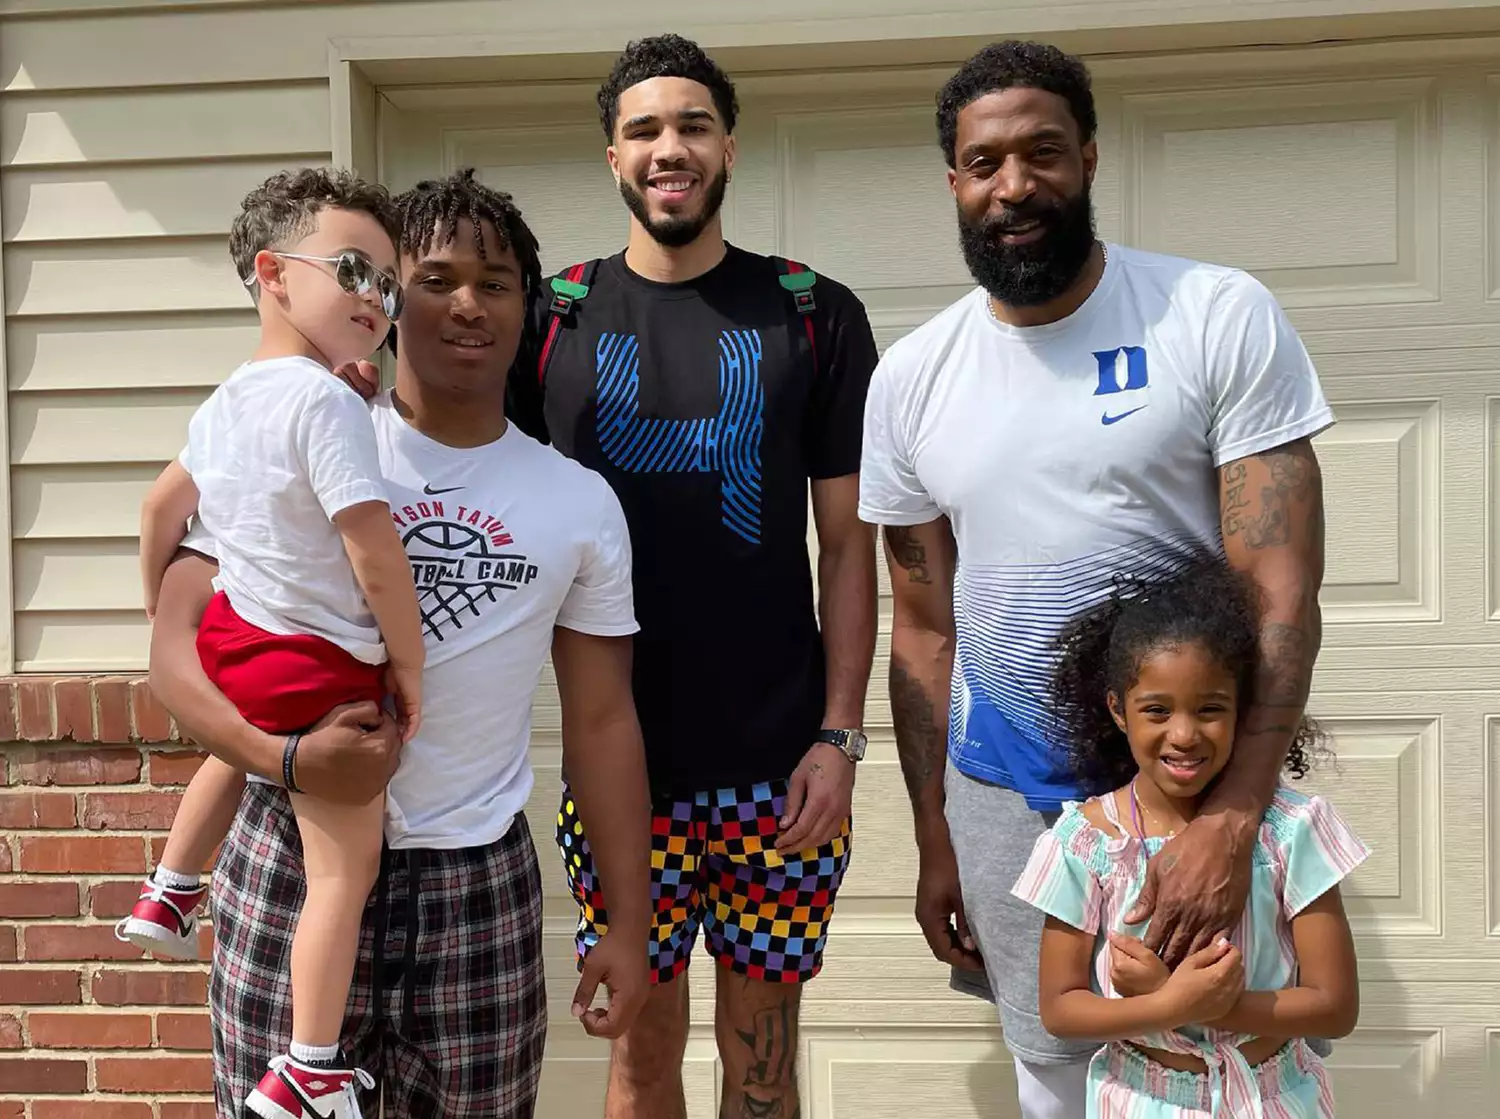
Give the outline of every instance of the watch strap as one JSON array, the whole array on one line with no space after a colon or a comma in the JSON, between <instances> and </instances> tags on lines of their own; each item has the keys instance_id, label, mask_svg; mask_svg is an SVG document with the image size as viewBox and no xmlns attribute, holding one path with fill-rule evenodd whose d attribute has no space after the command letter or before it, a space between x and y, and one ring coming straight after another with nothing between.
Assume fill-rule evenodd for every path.
<instances>
[{"instance_id":1,"label":"watch strap","mask_svg":"<svg viewBox=\"0 0 1500 1119\"><path fill-rule=\"evenodd\" d=\"M854 748L854 738L862 732L845 729L822 729L818 734L815 740L820 743L832 745L841 751L852 762L860 761L863 755L862 750L858 751Z\"/></svg>"}]
</instances>

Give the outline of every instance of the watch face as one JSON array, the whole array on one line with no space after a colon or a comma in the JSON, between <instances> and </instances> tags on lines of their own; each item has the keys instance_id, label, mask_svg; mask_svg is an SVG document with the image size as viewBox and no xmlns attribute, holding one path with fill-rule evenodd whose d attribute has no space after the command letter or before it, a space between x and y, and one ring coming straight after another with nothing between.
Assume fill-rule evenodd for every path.
<instances>
[{"instance_id":1,"label":"watch face","mask_svg":"<svg viewBox=\"0 0 1500 1119\"><path fill-rule=\"evenodd\" d=\"M826 730L820 733L820 741L826 742L835 746L843 752L852 760L857 761L864 757L868 737L860 730Z\"/></svg>"}]
</instances>

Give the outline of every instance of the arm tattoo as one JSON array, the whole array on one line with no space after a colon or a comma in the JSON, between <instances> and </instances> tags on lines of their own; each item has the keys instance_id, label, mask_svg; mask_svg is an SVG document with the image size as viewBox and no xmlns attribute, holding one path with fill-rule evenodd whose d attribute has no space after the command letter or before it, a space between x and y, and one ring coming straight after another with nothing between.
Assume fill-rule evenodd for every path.
<instances>
[{"instance_id":1,"label":"arm tattoo","mask_svg":"<svg viewBox=\"0 0 1500 1119\"><path fill-rule=\"evenodd\" d=\"M1321 540L1322 528L1321 485L1311 448L1304 444L1294 444L1258 456L1269 468L1272 484L1260 486L1259 502L1253 503L1247 494L1249 466L1242 460L1224 467L1222 476L1225 493L1222 512L1223 534L1226 538L1243 537L1244 544L1252 550L1287 545L1291 538L1292 506L1312 504L1314 508L1314 539Z\"/></svg>"},{"instance_id":2,"label":"arm tattoo","mask_svg":"<svg viewBox=\"0 0 1500 1119\"><path fill-rule=\"evenodd\" d=\"M912 677L901 664L893 659L890 668L890 689L893 719L899 759L909 794L914 803L940 770L946 755L946 732L939 724L933 702L920 681Z\"/></svg>"},{"instance_id":3,"label":"arm tattoo","mask_svg":"<svg viewBox=\"0 0 1500 1119\"><path fill-rule=\"evenodd\" d=\"M1308 635L1301 628L1281 623L1268 623L1262 628L1259 671L1255 698L1259 704L1272 707L1301 708L1307 701L1311 664Z\"/></svg>"},{"instance_id":4,"label":"arm tattoo","mask_svg":"<svg viewBox=\"0 0 1500 1119\"><path fill-rule=\"evenodd\" d=\"M889 525L885 530L885 538L897 565L907 572L909 582L917 584L931 584L925 545L916 536L910 528Z\"/></svg>"}]
</instances>

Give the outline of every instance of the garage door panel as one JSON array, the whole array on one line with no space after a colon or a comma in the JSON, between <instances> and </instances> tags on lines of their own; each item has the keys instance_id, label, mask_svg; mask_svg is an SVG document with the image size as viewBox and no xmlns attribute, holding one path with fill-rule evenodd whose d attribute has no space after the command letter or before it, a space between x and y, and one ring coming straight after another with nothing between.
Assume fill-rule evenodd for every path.
<instances>
[{"instance_id":1,"label":"garage door panel","mask_svg":"<svg viewBox=\"0 0 1500 1119\"><path fill-rule=\"evenodd\" d=\"M482 182L511 194L540 242L543 270L556 271L581 261L618 253L628 232L628 221L605 160L605 141L599 126L580 123L575 125L534 128L454 129L443 134L444 169L474 166Z\"/></svg>"},{"instance_id":2,"label":"garage door panel","mask_svg":"<svg viewBox=\"0 0 1500 1119\"><path fill-rule=\"evenodd\" d=\"M785 115L779 119L780 157L784 191L783 238L794 253L818 262L819 268L860 291L892 290L904 292L925 285L971 286L972 282L958 246L952 196L945 185L943 157L933 140L933 112L913 107L875 112Z\"/></svg>"},{"instance_id":3,"label":"garage door panel","mask_svg":"<svg viewBox=\"0 0 1500 1119\"><path fill-rule=\"evenodd\" d=\"M1488 715L1484 722L1483 753L1485 827L1486 923L1488 935L1500 944L1500 713Z\"/></svg>"},{"instance_id":4,"label":"garage door panel","mask_svg":"<svg viewBox=\"0 0 1500 1119\"><path fill-rule=\"evenodd\" d=\"M1442 883L1441 835L1440 726L1438 719L1388 718L1328 719L1323 725L1336 752L1336 765L1321 764L1295 786L1301 791L1326 795L1353 829L1372 849L1371 857L1351 875L1344 893L1351 923L1356 931L1406 935L1438 935L1442 933L1440 892Z\"/></svg>"},{"instance_id":5,"label":"garage door panel","mask_svg":"<svg viewBox=\"0 0 1500 1119\"><path fill-rule=\"evenodd\" d=\"M609 1067L609 1043L583 1038L581 1030L563 1009L561 1016L554 1010L553 1019L557 1023L549 1033L536 1112L538 1116L572 1117L602 1115ZM718 1065L712 1038L697 1031L699 1036L690 1037L683 1067L683 1084L689 1119L706 1119L717 1114Z\"/></svg>"},{"instance_id":6,"label":"garage door panel","mask_svg":"<svg viewBox=\"0 0 1500 1119\"><path fill-rule=\"evenodd\" d=\"M1439 530L1441 417L1439 400L1349 401L1333 399L1338 423L1318 438L1316 445L1324 476L1328 539L1340 542L1329 550L1322 600L1327 623L1437 620L1440 615L1440 578L1443 540Z\"/></svg>"},{"instance_id":7,"label":"garage door panel","mask_svg":"<svg viewBox=\"0 0 1500 1119\"><path fill-rule=\"evenodd\" d=\"M1485 271L1485 289L1490 302L1500 301L1500 73L1488 75L1483 86L1481 121L1484 164L1482 171L1489 188L1483 195L1486 205L1483 218L1488 249L1482 266Z\"/></svg>"},{"instance_id":8,"label":"garage door panel","mask_svg":"<svg viewBox=\"0 0 1500 1119\"><path fill-rule=\"evenodd\" d=\"M1500 368L1497 364L1482 365L1471 351L1500 347L1500 303L1486 304L1450 323L1394 321L1401 308L1387 308L1383 325L1338 321L1343 313L1336 309L1288 309L1288 315L1311 354L1321 361L1332 355L1378 363L1392 358L1409 364L1413 373L1461 372L1468 369ZM1357 370L1368 373L1396 372L1405 367L1356 365ZM1456 355L1451 366L1447 365L1449 352Z\"/></svg>"},{"instance_id":9,"label":"garage door panel","mask_svg":"<svg viewBox=\"0 0 1500 1119\"><path fill-rule=\"evenodd\" d=\"M1093 196L1100 234L1131 244L1249 268L1279 296L1314 357L1340 422L1317 440L1329 509L1324 648L1315 674L1313 709L1331 735L1337 758L1299 784L1328 796L1373 851L1344 889L1359 948L1365 998L1360 1030L1337 1045L1331 1067L1341 1115L1482 1114L1486 1076L1500 1088L1500 1022L1492 989L1500 980L1500 555L1500 172L1500 84L1479 67L1421 70L1416 43L1397 78L1356 70L1265 73L1257 83L1227 54L1224 78L1179 78L1165 61L1162 80L1099 81L1101 165ZM809 989L803 1011L804 1114L811 1116L925 1114L955 1119L1014 1115L1013 1073L990 1006L952 993L910 917L915 858L910 813L889 727L889 586L881 574L881 629L866 715L873 746L856 784L854 853L820 980ZM841 93L817 100L782 85L747 86L725 230L745 248L794 255L852 287L865 303L882 349L970 289L934 132L931 94L876 75L845 76ZM520 200L554 266L619 250L626 224L587 104L570 116L517 112L405 122L412 140L397 185L468 162ZM571 982L571 907L550 842L559 787L556 696L549 679L537 696L537 788L528 811L542 854L549 921L548 972L560 1014ZM577 1093L548 1095L554 1085L586 1084L583 1111L597 1110L603 1049L580 1044L566 1023L556 1031L541 1115L578 1115ZM689 1114L712 1116L711 971L700 949L691 999L707 1074Z\"/></svg>"},{"instance_id":10,"label":"garage door panel","mask_svg":"<svg viewBox=\"0 0 1500 1119\"><path fill-rule=\"evenodd\" d=\"M1486 480L1486 522L1488 530L1484 549L1485 581L1488 595L1487 616L1493 622L1500 622L1500 397L1488 399L1485 414Z\"/></svg>"},{"instance_id":11,"label":"garage door panel","mask_svg":"<svg viewBox=\"0 0 1500 1119\"><path fill-rule=\"evenodd\" d=\"M813 1037L807 1043L807 1076L811 1089L812 1114L840 1119L910 1119L914 1101L923 1101L919 1112L929 1119L967 1119L971 1116L984 1116L988 1119L1018 1119L1013 1058L1000 1042L951 1031L934 1031L923 1034L861 1038Z\"/></svg>"},{"instance_id":12,"label":"garage door panel","mask_svg":"<svg viewBox=\"0 0 1500 1119\"><path fill-rule=\"evenodd\" d=\"M1439 138L1433 81L1415 79L1131 95L1125 97L1125 145L1136 171L1124 194L1124 231L1130 243L1173 254L1212 260L1253 270L1291 307L1437 301L1440 234L1436 163Z\"/></svg>"},{"instance_id":13,"label":"garage door panel","mask_svg":"<svg viewBox=\"0 0 1500 1119\"><path fill-rule=\"evenodd\" d=\"M1362 1029L1336 1043L1328 1062L1339 1113L1355 1116L1402 1116L1430 1112L1435 1078L1442 1075L1444 1036L1442 1028L1420 1029Z\"/></svg>"}]
</instances>

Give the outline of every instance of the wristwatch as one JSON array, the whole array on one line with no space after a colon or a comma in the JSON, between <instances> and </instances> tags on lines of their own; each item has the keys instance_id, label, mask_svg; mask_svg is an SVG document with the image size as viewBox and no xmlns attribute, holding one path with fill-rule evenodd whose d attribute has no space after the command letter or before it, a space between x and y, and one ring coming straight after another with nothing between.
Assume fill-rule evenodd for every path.
<instances>
[{"instance_id":1,"label":"wristwatch","mask_svg":"<svg viewBox=\"0 0 1500 1119\"><path fill-rule=\"evenodd\" d=\"M864 759L868 738L862 731L857 729L823 729L816 737L816 742L834 745L854 764Z\"/></svg>"}]
</instances>

